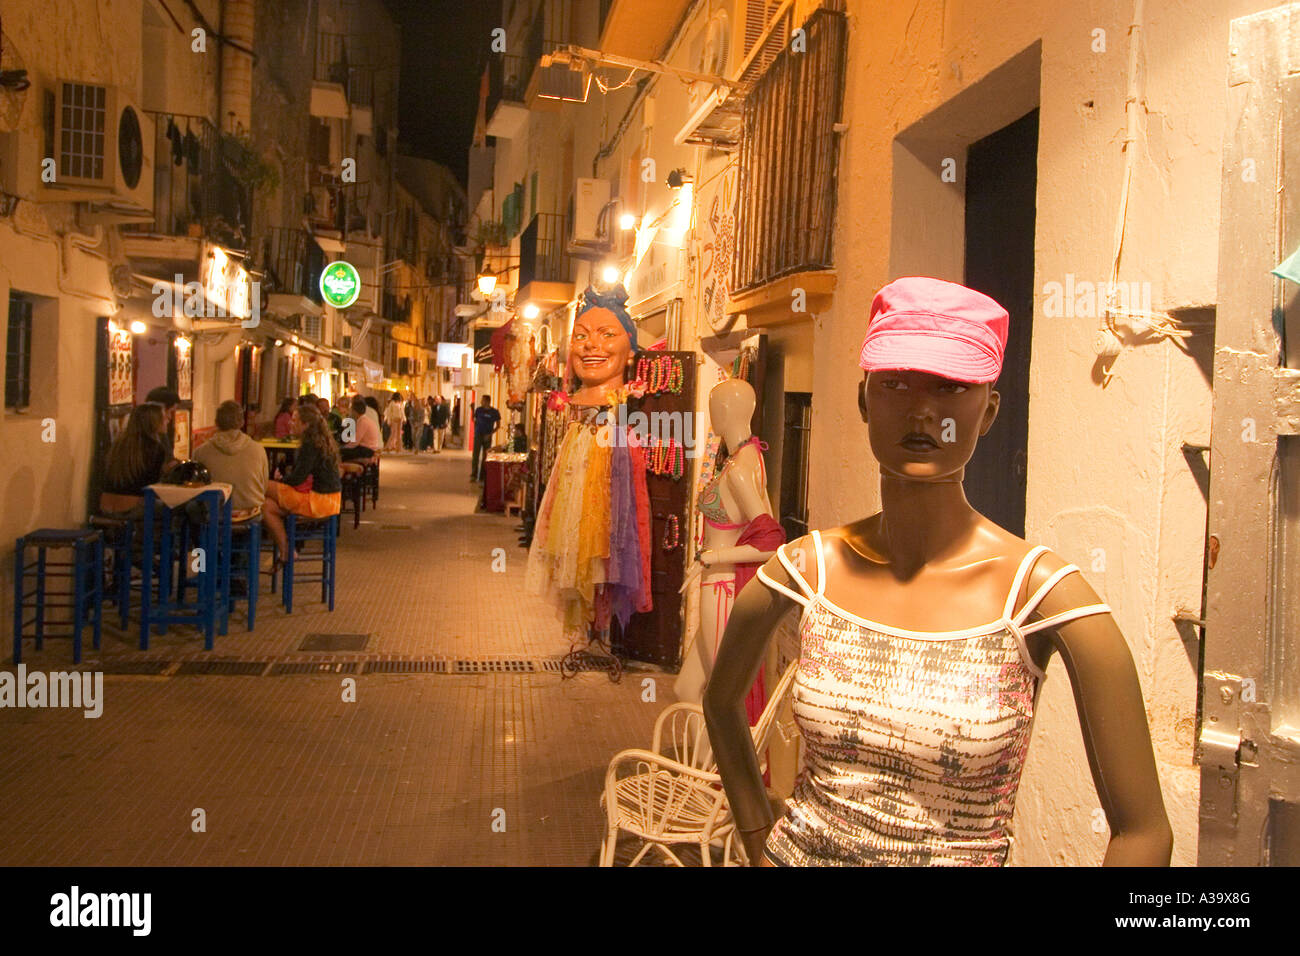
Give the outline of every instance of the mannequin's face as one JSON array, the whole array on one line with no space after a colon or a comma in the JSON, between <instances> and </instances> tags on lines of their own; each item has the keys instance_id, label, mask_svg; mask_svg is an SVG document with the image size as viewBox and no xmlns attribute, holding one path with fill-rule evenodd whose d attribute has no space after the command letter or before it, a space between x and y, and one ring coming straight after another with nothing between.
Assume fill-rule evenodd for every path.
<instances>
[{"instance_id":1,"label":"mannequin's face","mask_svg":"<svg viewBox=\"0 0 1300 956\"><path fill-rule=\"evenodd\" d=\"M959 481L980 437L986 433L996 418L1000 397L990 384L962 383L927 373L910 371L883 371L867 374L859 389L859 407L868 426L871 447L884 475L916 481Z\"/></svg>"},{"instance_id":2,"label":"mannequin's face","mask_svg":"<svg viewBox=\"0 0 1300 956\"><path fill-rule=\"evenodd\" d=\"M576 318L570 341L570 368L586 387L622 385L632 347L628 335L612 312L602 308L592 308Z\"/></svg>"}]
</instances>

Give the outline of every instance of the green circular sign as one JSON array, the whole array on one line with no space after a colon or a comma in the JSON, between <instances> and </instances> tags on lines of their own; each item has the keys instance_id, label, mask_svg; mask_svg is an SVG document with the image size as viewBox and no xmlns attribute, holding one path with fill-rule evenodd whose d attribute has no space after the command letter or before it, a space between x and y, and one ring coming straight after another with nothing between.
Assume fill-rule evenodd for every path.
<instances>
[{"instance_id":1,"label":"green circular sign","mask_svg":"<svg viewBox=\"0 0 1300 956\"><path fill-rule=\"evenodd\" d=\"M319 283L320 294L325 302L339 309L347 308L355 302L359 295L361 284L358 272L349 262L338 260L327 265L322 272Z\"/></svg>"}]
</instances>

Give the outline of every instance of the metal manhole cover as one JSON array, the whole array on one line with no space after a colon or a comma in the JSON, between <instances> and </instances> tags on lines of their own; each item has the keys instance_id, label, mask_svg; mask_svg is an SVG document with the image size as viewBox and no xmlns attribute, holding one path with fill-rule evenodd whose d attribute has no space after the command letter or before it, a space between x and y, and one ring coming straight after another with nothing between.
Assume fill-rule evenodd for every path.
<instances>
[{"instance_id":1,"label":"metal manhole cover","mask_svg":"<svg viewBox=\"0 0 1300 956\"><path fill-rule=\"evenodd\" d=\"M273 665L270 671L270 676L315 674L349 674L357 672L358 666L357 662L280 662Z\"/></svg>"},{"instance_id":2,"label":"metal manhole cover","mask_svg":"<svg viewBox=\"0 0 1300 956\"><path fill-rule=\"evenodd\" d=\"M446 661L385 660L387 661L367 661L363 673L385 673L392 674L415 673L446 673Z\"/></svg>"},{"instance_id":3,"label":"metal manhole cover","mask_svg":"<svg viewBox=\"0 0 1300 956\"><path fill-rule=\"evenodd\" d=\"M370 635L355 633L339 633L320 632L309 633L297 649L304 652L316 652L361 651L365 649Z\"/></svg>"},{"instance_id":4,"label":"metal manhole cover","mask_svg":"<svg viewBox=\"0 0 1300 956\"><path fill-rule=\"evenodd\" d=\"M239 676L259 676L267 669L267 661L188 661L181 664L180 668L175 672L179 675L216 675Z\"/></svg>"}]
</instances>

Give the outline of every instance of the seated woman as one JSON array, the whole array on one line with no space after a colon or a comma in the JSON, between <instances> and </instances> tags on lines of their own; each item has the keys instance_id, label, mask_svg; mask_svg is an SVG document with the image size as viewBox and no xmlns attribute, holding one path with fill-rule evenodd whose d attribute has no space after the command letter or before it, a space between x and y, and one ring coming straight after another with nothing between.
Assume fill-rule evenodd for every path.
<instances>
[{"instance_id":1,"label":"seated woman","mask_svg":"<svg viewBox=\"0 0 1300 956\"><path fill-rule=\"evenodd\" d=\"M283 398L274 420L274 437L281 440L289 438L292 432L295 403L294 398Z\"/></svg>"},{"instance_id":2,"label":"seated woman","mask_svg":"<svg viewBox=\"0 0 1300 956\"><path fill-rule=\"evenodd\" d=\"M274 542L276 550L275 568L287 553L287 536L283 519L284 515L291 513L308 518L325 518L339 513L341 506L341 489L339 449L317 407L310 403L300 403L297 414L300 427L300 441L294 464L284 482L268 481L263 508L263 522Z\"/></svg>"},{"instance_id":3,"label":"seated woman","mask_svg":"<svg viewBox=\"0 0 1300 956\"><path fill-rule=\"evenodd\" d=\"M146 403L133 409L124 428L108 452L103 490L100 501L100 512L108 516L138 518L143 516L143 491L148 485L157 483L172 464L166 441L167 425L165 412L159 404Z\"/></svg>"}]
</instances>

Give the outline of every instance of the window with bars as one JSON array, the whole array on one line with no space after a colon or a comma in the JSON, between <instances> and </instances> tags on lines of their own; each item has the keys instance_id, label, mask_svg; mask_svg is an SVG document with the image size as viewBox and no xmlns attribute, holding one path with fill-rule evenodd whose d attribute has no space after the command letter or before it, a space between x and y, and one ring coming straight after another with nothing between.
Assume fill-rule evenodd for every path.
<instances>
[{"instance_id":1,"label":"window with bars","mask_svg":"<svg viewBox=\"0 0 1300 956\"><path fill-rule=\"evenodd\" d=\"M32 300L17 293L12 293L9 301L7 329L7 342L5 368L5 408L10 409L25 409L30 405L31 389L32 323Z\"/></svg>"}]
</instances>

